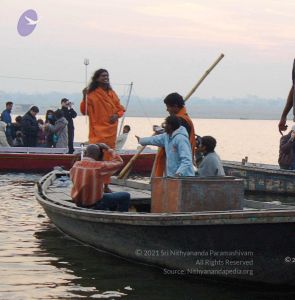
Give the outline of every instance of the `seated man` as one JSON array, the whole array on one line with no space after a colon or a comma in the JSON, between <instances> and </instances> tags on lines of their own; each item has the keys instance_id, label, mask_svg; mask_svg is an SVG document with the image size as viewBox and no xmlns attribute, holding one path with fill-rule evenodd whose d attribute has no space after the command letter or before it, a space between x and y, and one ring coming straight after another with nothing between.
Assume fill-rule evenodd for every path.
<instances>
[{"instance_id":1,"label":"seated man","mask_svg":"<svg viewBox=\"0 0 295 300\"><path fill-rule=\"evenodd\" d=\"M117 210L123 212L128 211L130 200L130 194L126 192L107 193L103 193L104 189L104 181L114 173L122 166L123 162L121 158L114 150L109 148L106 144L91 144L86 149L85 157L80 161L76 162L70 171L70 177L73 183L71 194L73 200L79 207L90 208L101 210ZM103 161L103 151L108 152L112 159L108 161Z\"/></svg>"},{"instance_id":2,"label":"seated man","mask_svg":"<svg viewBox=\"0 0 295 300\"><path fill-rule=\"evenodd\" d=\"M220 159L216 152L214 150L216 146L216 139L211 136L204 136L203 138L202 136L200 150L203 153L204 157L200 164L199 165L198 169L198 173L201 177L212 176L225 176L225 173Z\"/></svg>"},{"instance_id":3,"label":"seated man","mask_svg":"<svg viewBox=\"0 0 295 300\"><path fill-rule=\"evenodd\" d=\"M165 123L165 133L164 133L150 137L140 138L137 135L136 137L141 145L152 145L161 147L165 148L166 156L166 168L165 172L166 176L194 176L194 172L192 158L192 152L187 130L181 125L180 120L177 116L173 115L166 118Z\"/></svg>"}]
</instances>

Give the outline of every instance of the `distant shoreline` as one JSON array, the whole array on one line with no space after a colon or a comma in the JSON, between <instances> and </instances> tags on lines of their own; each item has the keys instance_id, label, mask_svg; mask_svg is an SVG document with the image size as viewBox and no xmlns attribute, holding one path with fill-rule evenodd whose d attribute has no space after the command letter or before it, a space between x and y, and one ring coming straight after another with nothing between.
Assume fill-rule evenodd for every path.
<instances>
[{"instance_id":1,"label":"distant shoreline","mask_svg":"<svg viewBox=\"0 0 295 300\"><path fill-rule=\"evenodd\" d=\"M274 99L267 99L258 97L254 95L250 95L244 97L231 99L215 98L204 99L192 97L186 105L189 114L192 118L213 119L258 120L279 120L285 104L285 99L278 98ZM37 105L40 110L40 114L45 114L48 109L56 109L60 107L60 99L65 97L71 100L74 104L74 109L79 113L79 106L81 99L80 93L59 93L55 92L44 94L34 94L30 95L21 93L6 93L0 90L0 111L4 110L5 106L5 102L9 100L14 102L13 114L24 114L33 105ZM126 117L133 117L164 118L168 115L162 98L148 98L132 96L127 110ZM126 106L126 96L120 96L121 103ZM291 117L291 113L288 115Z\"/></svg>"},{"instance_id":2,"label":"distant shoreline","mask_svg":"<svg viewBox=\"0 0 295 300\"><path fill-rule=\"evenodd\" d=\"M218 120L235 120L248 121L255 120L268 121L272 121L276 120L279 121L280 117L274 118L267 118L255 117L251 118L237 117L230 117L232 116L227 117L217 116L218 117L198 116L190 115L192 119L199 119ZM127 113L126 118L147 118L147 116L139 115L128 115ZM164 119L169 115L160 115L162 116L156 115L158 116L149 116L148 119L156 119L160 118ZM19 115L23 115L28 111L22 112L14 112L13 110L12 114L13 118L14 118ZM41 110L41 112L36 116L45 116L46 112ZM78 112L77 116L81 117L85 116ZM293 118L291 118L286 121L293 122Z\"/></svg>"}]
</instances>

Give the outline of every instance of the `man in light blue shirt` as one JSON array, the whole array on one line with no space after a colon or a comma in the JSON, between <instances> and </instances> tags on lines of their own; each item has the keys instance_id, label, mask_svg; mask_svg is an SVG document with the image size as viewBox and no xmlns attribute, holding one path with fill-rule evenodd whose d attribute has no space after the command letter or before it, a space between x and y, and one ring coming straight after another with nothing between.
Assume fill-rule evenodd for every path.
<instances>
[{"instance_id":1,"label":"man in light blue shirt","mask_svg":"<svg viewBox=\"0 0 295 300\"><path fill-rule=\"evenodd\" d=\"M180 119L176 116L173 115L166 118L165 123L165 133L164 133L150 137L140 138L136 136L136 137L141 145L152 145L165 148L166 156L166 169L165 176L195 176L193 167L191 147L187 131L184 127L180 125Z\"/></svg>"}]
</instances>

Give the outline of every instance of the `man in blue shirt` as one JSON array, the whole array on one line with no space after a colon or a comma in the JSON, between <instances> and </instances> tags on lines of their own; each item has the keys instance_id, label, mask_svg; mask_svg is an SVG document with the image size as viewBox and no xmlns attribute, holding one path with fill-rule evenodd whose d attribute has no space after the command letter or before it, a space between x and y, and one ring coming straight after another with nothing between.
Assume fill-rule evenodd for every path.
<instances>
[{"instance_id":1,"label":"man in blue shirt","mask_svg":"<svg viewBox=\"0 0 295 300\"><path fill-rule=\"evenodd\" d=\"M7 102L6 103L6 109L2 112L1 117L2 121L6 123L7 124L6 131L6 137L8 142L10 146L12 146L13 136L13 128L12 124L11 113L13 105L13 102L9 101Z\"/></svg>"},{"instance_id":2,"label":"man in blue shirt","mask_svg":"<svg viewBox=\"0 0 295 300\"><path fill-rule=\"evenodd\" d=\"M165 176L193 176L195 175L193 166L191 145L190 145L188 133L185 127L181 126L181 121L177 116L173 115L165 118L165 133L164 133L150 137L141 138L137 136L136 137L141 145L152 145L165 148L166 156L166 165Z\"/></svg>"}]
</instances>

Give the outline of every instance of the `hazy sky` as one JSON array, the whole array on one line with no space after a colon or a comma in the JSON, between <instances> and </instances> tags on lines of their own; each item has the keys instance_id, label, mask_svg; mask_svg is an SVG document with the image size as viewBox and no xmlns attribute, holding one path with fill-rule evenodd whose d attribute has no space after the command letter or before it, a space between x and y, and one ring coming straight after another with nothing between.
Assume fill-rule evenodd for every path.
<instances>
[{"instance_id":1,"label":"hazy sky","mask_svg":"<svg viewBox=\"0 0 295 300\"><path fill-rule=\"evenodd\" d=\"M104 1L96 0L1 0L0 19L0 76L14 76L79 81L83 83L64 83L21 80L0 78L0 89L9 92L42 92L55 91L78 92L83 88L85 77L83 61L86 56L90 60L89 73L101 67L108 69L115 89L120 87L115 84L134 82L136 95L161 97L170 92L176 91L186 94L221 52L226 56L209 76L196 93L200 97L243 97L249 95L272 98L281 97L285 98L291 85L291 72L295 51L295 0L218 0L207 0L183 1L177 0L108 0ZM26 37L19 36L16 29L19 17L26 9L36 9L40 19L34 32Z\"/></svg>"}]
</instances>

